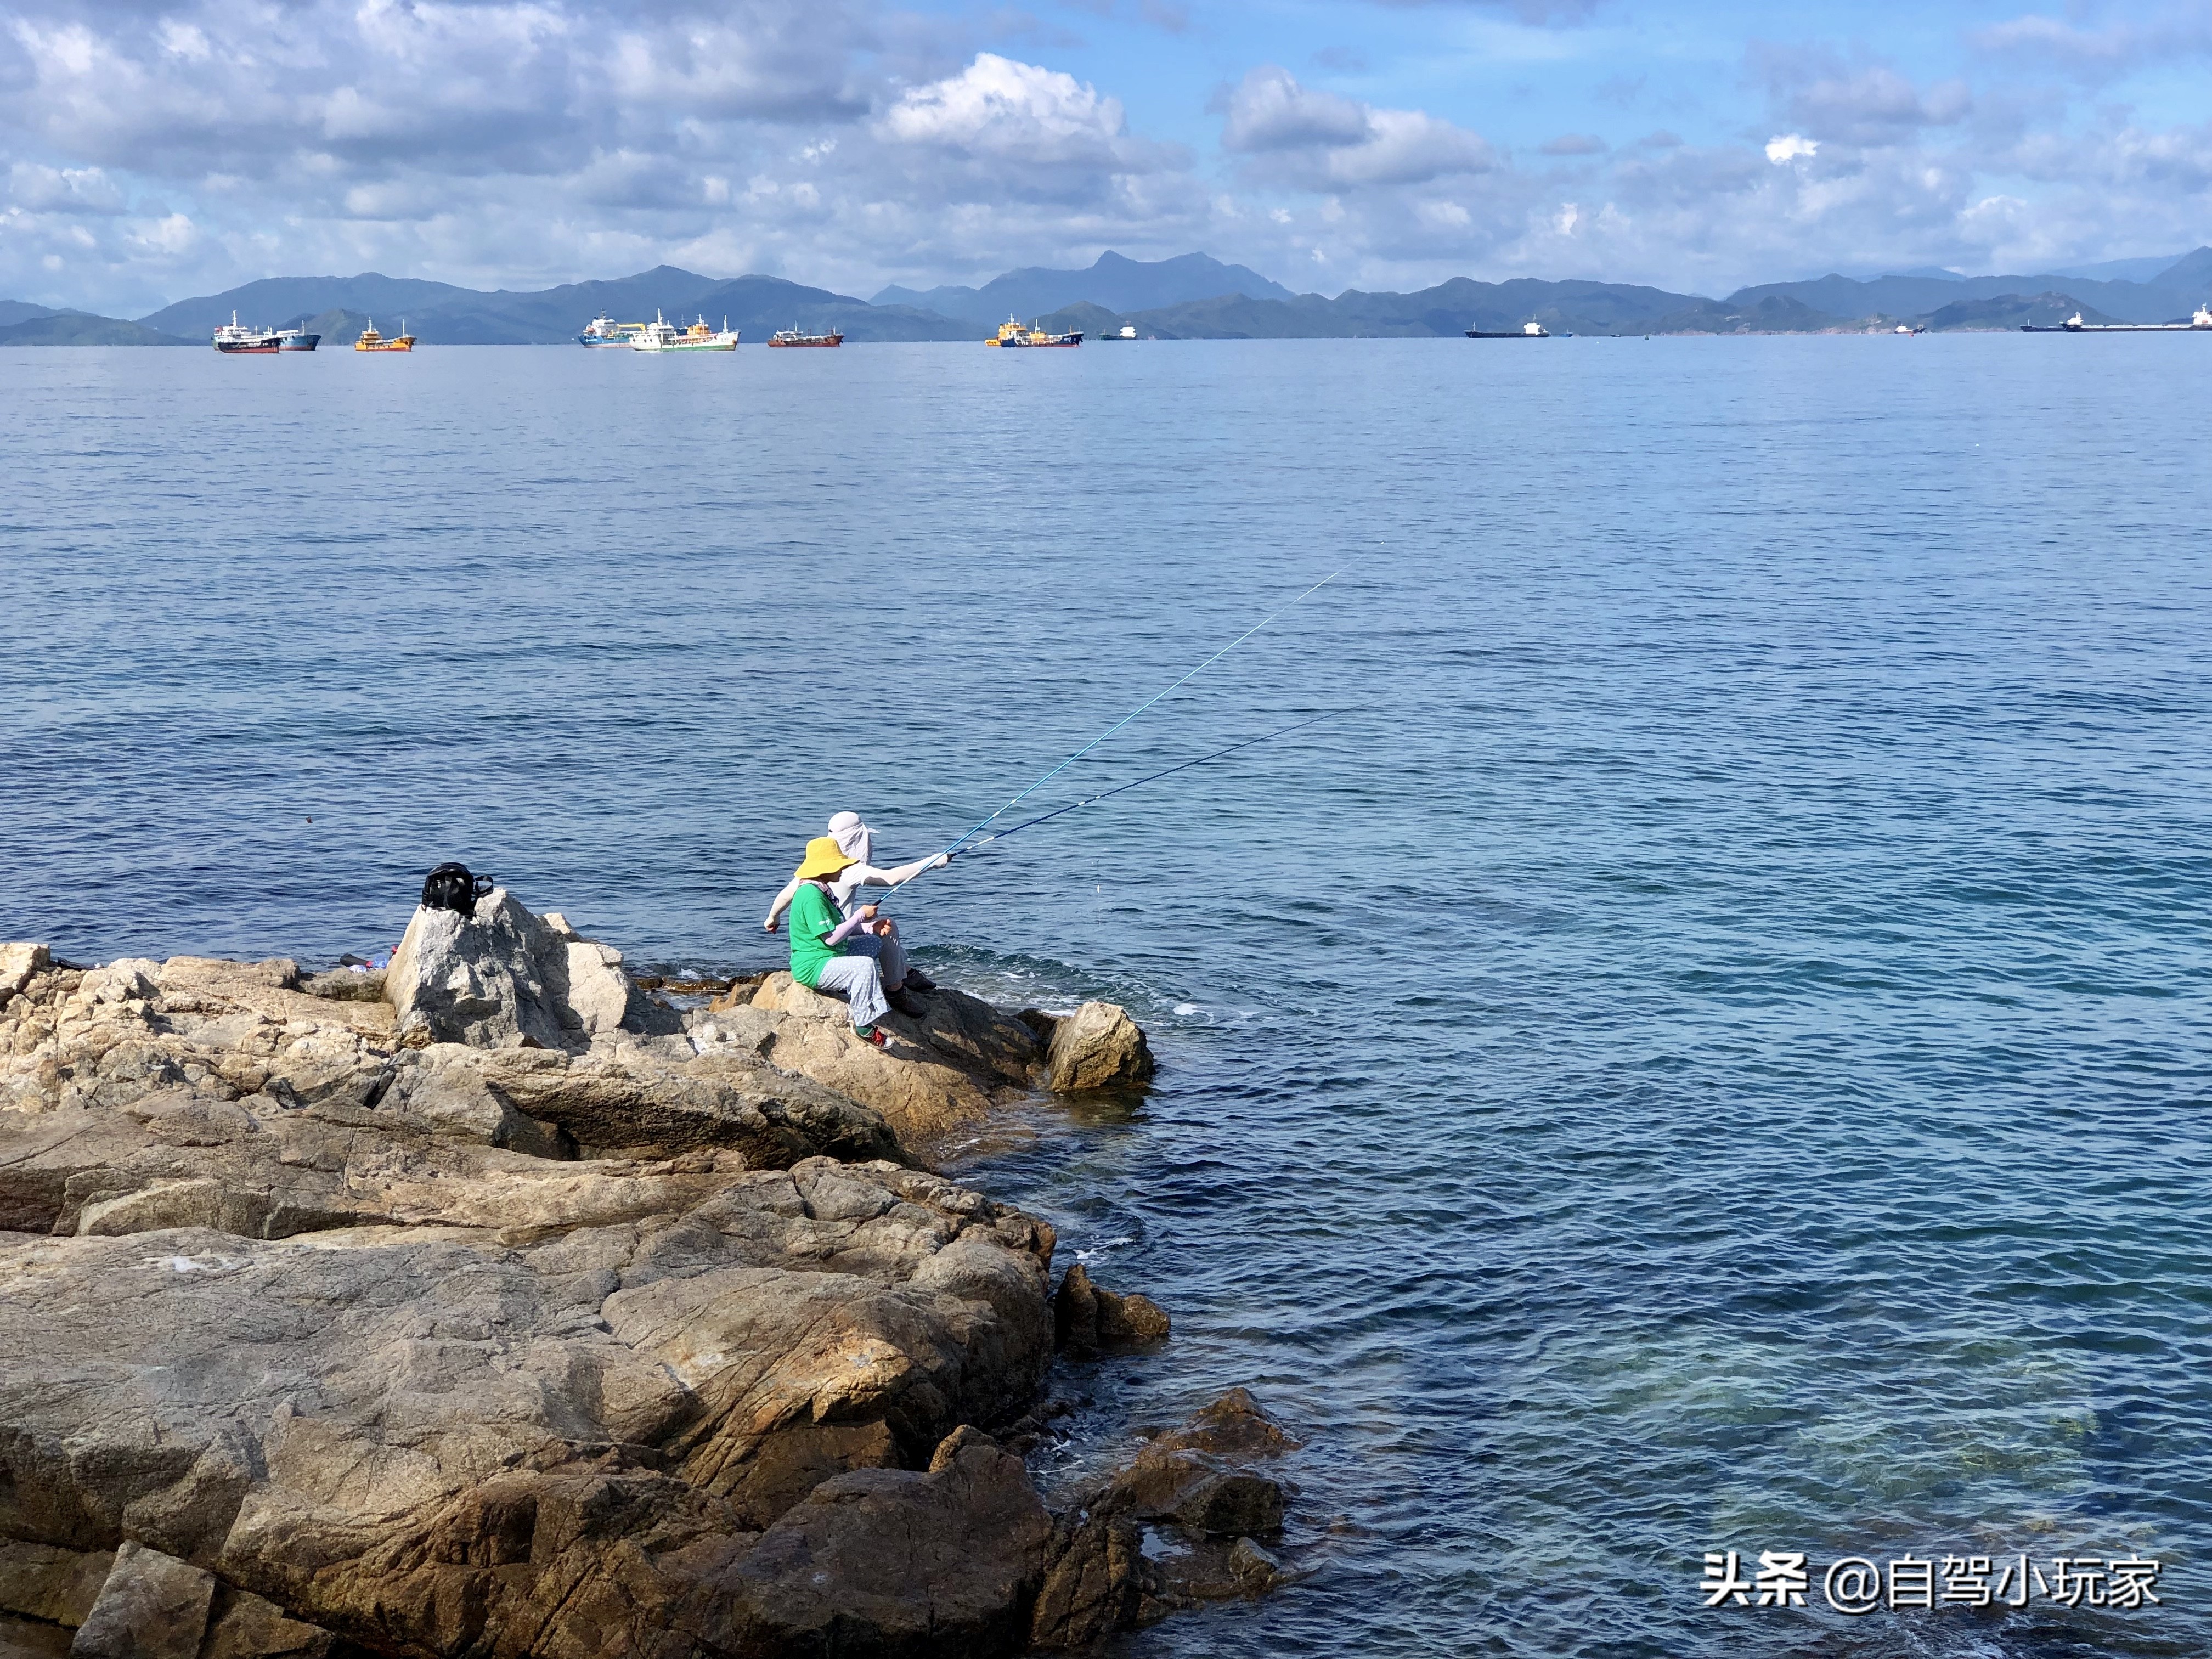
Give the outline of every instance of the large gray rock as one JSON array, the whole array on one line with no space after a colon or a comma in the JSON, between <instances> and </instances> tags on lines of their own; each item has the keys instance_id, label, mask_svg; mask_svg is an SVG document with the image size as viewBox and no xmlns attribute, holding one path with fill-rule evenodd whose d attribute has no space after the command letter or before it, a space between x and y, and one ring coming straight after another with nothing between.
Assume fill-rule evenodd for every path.
<instances>
[{"instance_id":1,"label":"large gray rock","mask_svg":"<svg viewBox=\"0 0 2212 1659\"><path fill-rule=\"evenodd\" d=\"M417 908L382 980L403 1045L449 1041L482 1048L532 1048L585 1049L622 1031L641 1036L681 1035L681 1017L643 992L627 970L618 949L581 937L558 912L537 916L501 888L480 899L470 918L449 910Z\"/></svg>"},{"instance_id":2,"label":"large gray rock","mask_svg":"<svg viewBox=\"0 0 2212 1659\"><path fill-rule=\"evenodd\" d=\"M563 1045L562 1020L547 970L550 959L558 957L565 977L566 943L501 888L479 899L472 918L443 908L417 908L386 970L386 988L402 1042L448 1042L489 1048L522 1047L558 1048Z\"/></svg>"},{"instance_id":3,"label":"large gray rock","mask_svg":"<svg viewBox=\"0 0 2212 1659\"><path fill-rule=\"evenodd\" d=\"M71 1644L72 1659L197 1659L211 1612L216 1583L210 1572L126 1539L117 1551L107 1579Z\"/></svg>"}]
</instances>

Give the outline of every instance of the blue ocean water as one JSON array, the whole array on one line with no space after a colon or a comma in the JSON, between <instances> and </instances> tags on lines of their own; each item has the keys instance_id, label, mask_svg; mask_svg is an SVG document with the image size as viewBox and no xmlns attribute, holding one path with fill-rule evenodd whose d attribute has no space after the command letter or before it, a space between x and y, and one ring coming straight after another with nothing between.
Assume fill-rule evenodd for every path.
<instances>
[{"instance_id":1,"label":"blue ocean water","mask_svg":"<svg viewBox=\"0 0 2212 1659\"><path fill-rule=\"evenodd\" d=\"M427 866L458 856L658 967L730 972L775 960L760 913L830 811L860 809L894 855L927 851L1310 582L1342 574L1037 796L1037 810L1329 708L1334 719L1013 838L899 895L895 908L939 977L1012 1000L1124 1000L1152 1030L1163 1072L1141 1107L1052 1109L966 1156L963 1174L1048 1215L1104 1283L1151 1291L1177 1321L1164 1350L1058 1378L1089 1401L1039 1472L1064 1479L1232 1383L1249 1383L1303 1438L1289 1553L1313 1575L1284 1595L1175 1620L1121 1644L1126 1656L2184 1656L2212 1646L2212 1159L2206 1139L2212 903L2204 340L2008 337L1149 343L1028 355L935 345L655 359L542 348L236 360L185 350L0 352L0 937L46 939L65 955L371 952L393 942ZM2155 1558L2161 1607L1833 1613L1820 1603L1826 1561ZM1704 1607L1705 1552L1808 1553L1812 1607Z\"/></svg>"}]
</instances>

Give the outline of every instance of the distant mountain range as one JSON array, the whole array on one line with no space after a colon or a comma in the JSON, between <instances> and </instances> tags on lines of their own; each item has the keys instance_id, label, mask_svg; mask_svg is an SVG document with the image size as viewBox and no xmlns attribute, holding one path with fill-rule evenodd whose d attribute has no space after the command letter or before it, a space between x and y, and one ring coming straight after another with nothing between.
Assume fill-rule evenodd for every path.
<instances>
[{"instance_id":1,"label":"distant mountain range","mask_svg":"<svg viewBox=\"0 0 2212 1659\"><path fill-rule=\"evenodd\" d=\"M1291 301L1292 291L1241 265L1225 264L1200 252L1158 262L1138 262L1109 251L1085 270L1032 267L1010 271L979 289L943 286L921 293L891 285L874 295L873 304L908 306L994 327L1010 316L1026 320L1081 301L1118 313L1139 313L1193 301L1231 295Z\"/></svg>"},{"instance_id":2,"label":"distant mountain range","mask_svg":"<svg viewBox=\"0 0 2212 1659\"><path fill-rule=\"evenodd\" d=\"M1007 315L1094 334L1125 327L1159 338L1424 337L1541 323L1555 335L1853 331L1905 323L1936 330L1988 329L2063 320L2155 322L2185 319L2212 295L2212 246L2167 260L2118 260L2065 273L1967 277L1930 269L1863 279L1839 276L1745 288L1721 301L1629 283L1522 279L1492 284L1460 277L1415 293L1295 294L1254 271L1198 253L1146 263L1108 252L1085 270L1025 267L978 288L884 289L871 301L762 275L721 280L666 265L618 280L568 284L541 291L476 291L443 283L380 276L274 278L175 303L135 321L0 300L0 344L206 344L212 329L236 315L246 324L312 327L331 345L349 344L373 315L387 334L404 326L428 344L568 343L594 315L727 322L757 342L780 327L842 331L850 341L974 341Z\"/></svg>"}]
</instances>

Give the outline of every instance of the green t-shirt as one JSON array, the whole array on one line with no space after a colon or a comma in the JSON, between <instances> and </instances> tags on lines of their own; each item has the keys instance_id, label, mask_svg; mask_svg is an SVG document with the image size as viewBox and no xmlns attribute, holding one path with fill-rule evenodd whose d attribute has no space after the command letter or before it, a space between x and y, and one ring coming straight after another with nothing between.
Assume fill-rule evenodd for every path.
<instances>
[{"instance_id":1,"label":"green t-shirt","mask_svg":"<svg viewBox=\"0 0 2212 1659\"><path fill-rule=\"evenodd\" d=\"M842 924L843 918L822 887L811 882L801 882L789 909L790 970L795 981L811 988L817 986L823 966L834 957L846 953L842 946L827 944L826 936Z\"/></svg>"}]
</instances>

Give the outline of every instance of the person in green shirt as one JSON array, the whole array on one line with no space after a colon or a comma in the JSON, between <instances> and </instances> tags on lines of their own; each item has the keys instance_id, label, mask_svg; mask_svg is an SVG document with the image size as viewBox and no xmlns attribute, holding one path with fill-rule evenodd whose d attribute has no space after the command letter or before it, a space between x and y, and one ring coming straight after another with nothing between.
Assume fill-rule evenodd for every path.
<instances>
[{"instance_id":1,"label":"person in green shirt","mask_svg":"<svg viewBox=\"0 0 2212 1659\"><path fill-rule=\"evenodd\" d=\"M789 908L789 957L792 977L799 983L845 999L856 1034L883 1048L888 1041L876 1024L900 994L898 987L885 988L880 955L883 941L875 930L880 926L875 905L860 906L850 917L842 917L828 883L854 861L830 836L811 840L794 878L798 884Z\"/></svg>"}]
</instances>

